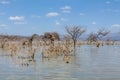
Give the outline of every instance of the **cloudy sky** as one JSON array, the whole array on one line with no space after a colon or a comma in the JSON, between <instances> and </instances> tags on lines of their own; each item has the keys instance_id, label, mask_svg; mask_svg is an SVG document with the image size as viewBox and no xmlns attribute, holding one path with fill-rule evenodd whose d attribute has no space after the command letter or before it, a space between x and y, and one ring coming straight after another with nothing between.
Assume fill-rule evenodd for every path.
<instances>
[{"instance_id":1,"label":"cloudy sky","mask_svg":"<svg viewBox=\"0 0 120 80\"><path fill-rule=\"evenodd\" d=\"M27 35L31 35L35 33L39 34L43 34L45 32L49 32L56 31L62 34L65 34L65 30L64 28L67 24L68 26L75 25L79 25L84 26L87 30L87 32L91 32L95 31L100 28L105 28L111 30L113 31L111 32L119 32L120 30L120 0L0 0L0 33L5 34Z\"/></svg>"}]
</instances>

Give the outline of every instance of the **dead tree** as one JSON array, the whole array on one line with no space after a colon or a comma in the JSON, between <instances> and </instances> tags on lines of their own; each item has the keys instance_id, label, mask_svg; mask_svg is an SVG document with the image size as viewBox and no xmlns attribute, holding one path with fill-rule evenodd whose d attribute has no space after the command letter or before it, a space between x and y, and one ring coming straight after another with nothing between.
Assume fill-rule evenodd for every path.
<instances>
[{"instance_id":1,"label":"dead tree","mask_svg":"<svg viewBox=\"0 0 120 80\"><path fill-rule=\"evenodd\" d=\"M74 54L75 54L76 44L77 41L80 37L86 30L81 27L83 26L66 26L65 28L67 33L69 34L67 35L70 35L73 41L74 50Z\"/></svg>"},{"instance_id":2,"label":"dead tree","mask_svg":"<svg viewBox=\"0 0 120 80\"><path fill-rule=\"evenodd\" d=\"M99 29L97 33L90 33L90 34L87 39L90 43L93 42L97 42L96 46L99 47L100 43L99 45L98 41L101 41L103 37L104 37L110 33L110 31L103 29Z\"/></svg>"},{"instance_id":3,"label":"dead tree","mask_svg":"<svg viewBox=\"0 0 120 80\"><path fill-rule=\"evenodd\" d=\"M110 31L105 29L99 29L97 33L97 36L100 41L102 38L110 33Z\"/></svg>"}]
</instances>

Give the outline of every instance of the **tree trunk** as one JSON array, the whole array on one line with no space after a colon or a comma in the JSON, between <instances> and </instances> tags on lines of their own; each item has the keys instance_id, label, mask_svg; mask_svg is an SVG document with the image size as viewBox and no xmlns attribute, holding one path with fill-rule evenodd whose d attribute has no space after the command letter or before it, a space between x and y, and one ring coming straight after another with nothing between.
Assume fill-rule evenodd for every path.
<instances>
[{"instance_id":1,"label":"tree trunk","mask_svg":"<svg viewBox=\"0 0 120 80\"><path fill-rule=\"evenodd\" d=\"M76 40L74 40L74 45L73 43L74 47L74 55L75 57L76 49Z\"/></svg>"}]
</instances>

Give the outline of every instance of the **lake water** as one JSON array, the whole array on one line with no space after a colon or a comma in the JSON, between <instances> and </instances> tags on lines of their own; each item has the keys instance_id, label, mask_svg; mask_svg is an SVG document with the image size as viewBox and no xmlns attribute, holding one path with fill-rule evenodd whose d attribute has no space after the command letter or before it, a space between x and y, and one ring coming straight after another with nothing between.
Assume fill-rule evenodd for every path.
<instances>
[{"instance_id":1,"label":"lake water","mask_svg":"<svg viewBox=\"0 0 120 80\"><path fill-rule=\"evenodd\" d=\"M29 63L27 61L21 60L15 57L9 56L5 56L1 55L4 53L1 49L0 52L0 80L120 80L120 46L118 45L112 45L106 46L108 45L101 46L98 48L95 46L89 45L85 45L78 48L77 47L77 51L76 56L71 56L69 62L70 63L66 63L66 60L63 59L63 57L59 57L47 59L47 58L42 59L41 56L41 50L40 50L36 53L35 58L34 60L30 60Z\"/></svg>"}]
</instances>

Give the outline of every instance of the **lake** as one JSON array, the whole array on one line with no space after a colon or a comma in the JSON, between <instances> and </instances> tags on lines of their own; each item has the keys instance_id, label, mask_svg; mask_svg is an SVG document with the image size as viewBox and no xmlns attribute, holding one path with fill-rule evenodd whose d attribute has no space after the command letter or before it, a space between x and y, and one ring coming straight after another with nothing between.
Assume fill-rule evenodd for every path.
<instances>
[{"instance_id":1,"label":"lake","mask_svg":"<svg viewBox=\"0 0 120 80\"><path fill-rule=\"evenodd\" d=\"M100 46L98 49L96 46L92 45L83 45L78 48L77 47L76 56L70 56L69 59L69 63L66 63L66 59L65 61L62 56L53 58L46 58L42 59L41 56L41 50L38 51L35 55L35 56L34 60L29 60L29 61L21 59L20 59L17 57L2 55L6 53L1 49L0 50L0 79L3 80L42 80L120 80L120 46L118 45L109 45ZM24 51L23 52L24 54Z\"/></svg>"}]
</instances>

